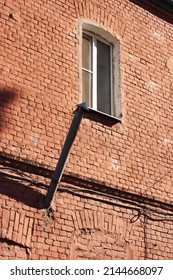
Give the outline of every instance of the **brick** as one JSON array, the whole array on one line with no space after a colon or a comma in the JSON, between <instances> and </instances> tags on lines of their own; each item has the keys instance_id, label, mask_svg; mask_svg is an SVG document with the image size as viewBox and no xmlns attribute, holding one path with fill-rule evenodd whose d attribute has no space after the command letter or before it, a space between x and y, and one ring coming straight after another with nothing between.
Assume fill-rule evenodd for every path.
<instances>
[{"instance_id":1,"label":"brick","mask_svg":"<svg viewBox=\"0 0 173 280\"><path fill-rule=\"evenodd\" d=\"M172 210L173 195L171 186L172 178L172 121L173 117L172 98L172 14L148 1L132 1L128 0L118 1L109 0L69 1L36 1L11 0L0 3L1 15L0 20L2 28L0 68L0 132L1 136L0 147L0 184L1 188L0 197L1 202L0 217L0 236L9 242L0 242L0 258L17 259L67 259L73 257L77 259L117 259L134 258L171 259L172 237L173 230L171 221L151 221L147 219L145 229L143 213L137 217L137 211L132 211L130 204L143 209L144 205L158 211L163 211L164 215L149 213L151 217L164 219ZM64 175L54 202L54 212L52 217L48 217L43 205L44 196L50 183L50 174L54 170L68 132L77 104L82 103L82 49L82 22L85 18L85 28L90 24L96 26L95 33L100 29L99 35L118 39L120 44L119 56L122 123L110 125L109 121L102 116L99 118L87 115L83 118L64 171ZM129 202L129 197L118 195L117 189L132 194ZM143 201L135 201L136 195L143 196ZM148 204L148 197L154 201L152 206ZM29 254L21 246L28 246ZM160 205L155 206L156 201L161 201ZM67 188L71 193L66 192L63 187ZM111 189L110 193L103 184ZM144 237L147 241L147 251L145 242ZM155 249L154 244L159 244ZM18 245L13 246L15 241Z\"/></svg>"},{"instance_id":2,"label":"brick","mask_svg":"<svg viewBox=\"0 0 173 280\"><path fill-rule=\"evenodd\" d=\"M10 211L4 209L2 213L2 221L1 226L2 224L2 229L8 229L9 222L10 212Z\"/></svg>"},{"instance_id":3,"label":"brick","mask_svg":"<svg viewBox=\"0 0 173 280\"><path fill-rule=\"evenodd\" d=\"M19 223L20 216L19 213L16 212L15 215L14 227L14 231L17 232L18 231Z\"/></svg>"},{"instance_id":4,"label":"brick","mask_svg":"<svg viewBox=\"0 0 173 280\"><path fill-rule=\"evenodd\" d=\"M28 231L29 222L29 218L25 217L24 221L23 230L23 235L26 236Z\"/></svg>"}]
</instances>

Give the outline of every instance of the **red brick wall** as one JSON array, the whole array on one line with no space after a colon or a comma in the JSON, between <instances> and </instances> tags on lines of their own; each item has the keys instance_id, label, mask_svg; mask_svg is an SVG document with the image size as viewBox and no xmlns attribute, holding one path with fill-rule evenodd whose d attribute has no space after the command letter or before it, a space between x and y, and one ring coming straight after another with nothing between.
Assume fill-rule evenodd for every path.
<instances>
[{"instance_id":1,"label":"red brick wall","mask_svg":"<svg viewBox=\"0 0 173 280\"><path fill-rule=\"evenodd\" d=\"M2 27L0 53L0 124L1 180L0 195L2 210L0 218L1 230L1 258L54 258L67 259L71 258L114 259L136 258L171 259L173 246L171 236L173 232L172 223L172 153L173 136L172 123L173 110L172 103L172 74L173 68L171 15L146 1L94 1L63 1L41 1L5 0L0 5L0 23ZM122 123L111 126L85 118L82 123L65 170L65 176L55 202L53 217L49 217L44 207L44 196L50 181L50 170L54 169L71 122L76 104L81 103L81 34L82 22L88 22L103 28L120 41L120 62ZM39 168L43 171L42 167L46 168L40 177ZM27 230L29 238L25 238ZM32 168L27 170L29 163ZM71 181L67 180L70 173ZM91 189L96 192L91 194Z\"/></svg>"},{"instance_id":2,"label":"red brick wall","mask_svg":"<svg viewBox=\"0 0 173 280\"><path fill-rule=\"evenodd\" d=\"M108 195L102 191L96 190L96 186L94 185L91 192L90 186L84 188L79 183L75 177L72 184L68 178L62 178L69 183L62 182L58 191L56 199L54 203L54 211L50 212L44 209L44 197L45 189L48 184L45 180L44 176L38 176L20 169L20 174L16 175L16 170L4 164L6 168L1 174L1 184L5 185L1 190L1 199L2 203L0 215L1 259L172 259L172 248L173 244L172 235L173 231L172 218L164 213L170 213L170 210L165 210L167 205L153 206L149 201L147 206L132 199L127 198L118 196L114 193Z\"/></svg>"}]
</instances>

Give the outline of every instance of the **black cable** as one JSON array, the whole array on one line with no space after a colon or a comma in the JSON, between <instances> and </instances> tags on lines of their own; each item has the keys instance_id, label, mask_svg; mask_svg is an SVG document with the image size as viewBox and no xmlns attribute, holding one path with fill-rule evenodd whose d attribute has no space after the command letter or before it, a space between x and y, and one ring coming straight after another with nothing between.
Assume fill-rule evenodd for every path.
<instances>
[{"instance_id":1,"label":"black cable","mask_svg":"<svg viewBox=\"0 0 173 280\"><path fill-rule=\"evenodd\" d=\"M83 189L71 188L71 191L69 188L61 187L59 189L60 191L64 191L83 197L95 200L109 204L114 205L118 207L122 207L130 210L134 210L138 212L138 214L134 216L131 220L135 220L136 222L135 218L139 218L140 216L145 214L148 219L155 221L165 221L165 219L156 219L143 212L143 209L146 209L156 215L161 215L167 217L167 216L172 217L173 217L173 213L166 213L162 211L159 211L150 207L146 206L141 207L141 203L133 202L135 201L125 199L120 197L102 193L101 192L89 189ZM35 185L46 188L46 190L48 186L46 184L42 183L37 180L33 179L32 176L31 176L27 178L25 173L14 168L5 168L3 167L0 169L5 170L9 170L14 172L15 173L20 175L21 177L5 173L7 177L11 177L14 179L18 179L22 181L22 180L27 182L31 185ZM108 200L89 196L79 193L81 192L85 192L90 193L111 199L117 199L117 200L127 204L132 204L135 206L128 206ZM154 185L160 181L168 174L173 170L171 169L154 184ZM170 221L172 221L171 218Z\"/></svg>"},{"instance_id":2,"label":"black cable","mask_svg":"<svg viewBox=\"0 0 173 280\"><path fill-rule=\"evenodd\" d=\"M123 204L117 203L109 200L93 197L83 194L79 193L81 190L80 191L76 189L71 189L59 186L59 191L66 192L85 198L91 199L97 201L106 203L110 205L114 205L115 206L137 211L137 215L134 215L134 220L136 216L137 219L135 221L142 215L144 216L144 215L149 219L155 221L173 221L173 219L163 218L164 219L157 219L153 218L147 214L146 215L146 210L150 212L150 211L154 213L155 214L161 215L166 217L167 216L171 217L173 218L173 213L167 213L155 210L154 210L151 208L145 206L141 207L139 205L137 209L137 207L130 206L126 206ZM93 190L92 189L92 193L99 195L100 193ZM117 200L121 200L122 199L116 198ZM134 202L127 202L132 204ZM108 197L110 198L109 194ZM115 197L111 197L114 198L115 200ZM105 195L104 195L105 197L107 196ZM133 218L131 219L132 221L133 219Z\"/></svg>"}]
</instances>

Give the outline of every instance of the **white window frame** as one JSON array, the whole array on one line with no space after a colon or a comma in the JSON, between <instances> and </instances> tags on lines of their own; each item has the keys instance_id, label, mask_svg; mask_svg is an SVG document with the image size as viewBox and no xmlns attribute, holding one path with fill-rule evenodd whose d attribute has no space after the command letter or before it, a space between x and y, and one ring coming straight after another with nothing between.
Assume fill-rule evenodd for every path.
<instances>
[{"instance_id":1,"label":"white window frame","mask_svg":"<svg viewBox=\"0 0 173 280\"><path fill-rule=\"evenodd\" d=\"M85 34L89 36L94 37L106 44L107 44L112 47L111 48L110 57L111 64L110 62L111 68L111 116L109 113L109 116L120 120L122 119L122 103L121 90L120 63L120 42L116 36L94 23L88 23L90 22L86 19L82 19L79 23L79 28L81 36L80 38L82 38L83 34ZM96 98L95 98L94 102L95 106L92 106L92 110L96 111ZM82 82L81 85L81 100L84 101L82 95L83 97L82 88ZM92 89L92 92L96 92L98 91ZM99 113L106 114L103 112L97 111ZM82 72L82 64L81 66L81 74ZM96 87L94 84L92 87Z\"/></svg>"},{"instance_id":2,"label":"white window frame","mask_svg":"<svg viewBox=\"0 0 173 280\"><path fill-rule=\"evenodd\" d=\"M92 79L93 77L92 84L91 103L91 108L97 111L98 111L97 106L97 41L98 41L102 42L110 47L110 96L110 102L111 110L110 115L114 116L114 109L113 86L114 81L113 76L113 57L112 52L113 54L113 48L112 44L107 41L101 37L90 32L83 30L82 35L82 37L84 33L92 38L92 71L89 70L82 67L82 70L84 70L92 74Z\"/></svg>"}]
</instances>

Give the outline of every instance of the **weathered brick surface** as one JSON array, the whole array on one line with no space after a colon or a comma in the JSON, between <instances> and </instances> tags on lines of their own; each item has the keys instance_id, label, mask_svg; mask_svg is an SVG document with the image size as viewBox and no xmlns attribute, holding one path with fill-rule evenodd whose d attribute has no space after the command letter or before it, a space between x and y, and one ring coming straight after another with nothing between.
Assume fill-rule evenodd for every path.
<instances>
[{"instance_id":1,"label":"weathered brick surface","mask_svg":"<svg viewBox=\"0 0 173 280\"><path fill-rule=\"evenodd\" d=\"M173 27L170 13L160 9L149 1L135 1L131 0L115 1L96 0L40 1L7 0L0 3L0 30L1 35L0 52L0 153L9 161L2 161L0 167L0 199L1 203L0 216L0 232L1 242L0 258L33 259L98 259L135 259L172 259L173 244L172 239L172 209L173 193L172 189L173 127L173 102L172 98L173 68L172 39ZM81 103L81 30L83 21L99 26L117 38L120 43L120 63L122 123L111 126L87 118L83 120L69 158L61 188L54 203L54 213L47 215L43 202L45 193L50 181L50 170L54 169L71 122L76 104ZM73 178L68 181L68 173Z\"/></svg>"},{"instance_id":2,"label":"weathered brick surface","mask_svg":"<svg viewBox=\"0 0 173 280\"><path fill-rule=\"evenodd\" d=\"M12 240L12 241L27 247L29 247L31 242L31 234L33 231L33 219L26 216L25 218L23 213L21 214L14 209L12 210L4 208L2 208L2 212L0 228L0 237L4 239ZM16 219L12 220L10 219L14 213ZM20 222L19 224L19 220L20 218Z\"/></svg>"}]
</instances>

